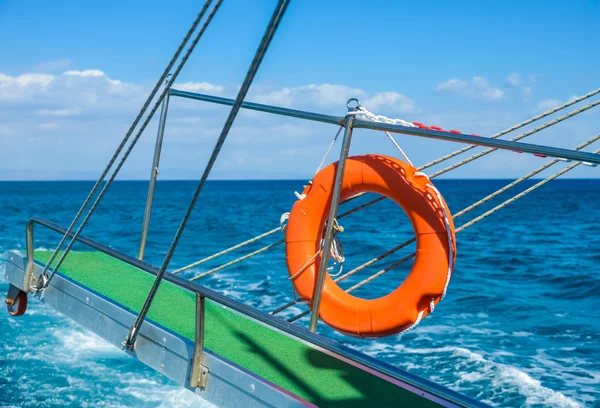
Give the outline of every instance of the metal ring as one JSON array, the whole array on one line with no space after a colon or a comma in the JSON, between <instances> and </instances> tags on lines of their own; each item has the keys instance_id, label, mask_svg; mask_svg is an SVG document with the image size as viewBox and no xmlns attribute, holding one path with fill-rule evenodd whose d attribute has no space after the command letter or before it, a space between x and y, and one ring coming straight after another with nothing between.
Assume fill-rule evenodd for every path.
<instances>
[{"instance_id":1,"label":"metal ring","mask_svg":"<svg viewBox=\"0 0 600 408\"><path fill-rule=\"evenodd\" d=\"M48 282L48 276L45 274L41 274L38 278L35 289L35 291L45 290L47 286Z\"/></svg>"},{"instance_id":2,"label":"metal ring","mask_svg":"<svg viewBox=\"0 0 600 408\"><path fill-rule=\"evenodd\" d=\"M359 99L355 98L349 98L346 104L348 111L353 111L358 110L361 106ZM352 101L356 103L356 106L354 107L351 106Z\"/></svg>"}]
</instances>

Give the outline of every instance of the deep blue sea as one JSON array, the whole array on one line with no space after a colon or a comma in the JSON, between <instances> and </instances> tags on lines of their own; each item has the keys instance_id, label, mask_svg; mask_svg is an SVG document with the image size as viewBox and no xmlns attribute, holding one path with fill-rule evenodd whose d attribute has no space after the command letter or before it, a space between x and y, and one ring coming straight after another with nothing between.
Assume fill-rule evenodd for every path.
<instances>
[{"instance_id":1,"label":"deep blue sea","mask_svg":"<svg viewBox=\"0 0 600 408\"><path fill-rule=\"evenodd\" d=\"M484 402L497 406L567 407L600 406L600 180L559 180L549 184L457 235L457 267L446 298L416 329L405 335L376 340L361 340L345 337L321 325L320 332L359 350ZM47 307L32 300L26 316L11 319L3 307L0 313L0 406L146 407L203 406L198 398ZM171 268L180 267L279 225L280 214L290 210L295 199L294 190L302 190L302 181L209 181L174 257ZM24 226L29 216L39 216L67 226L94 183L88 182L0 182L0 251L25 248ZM292 288L287 276L283 246L199 281L213 289L267 312L291 299ZM384 201L340 221L346 230L340 235L347 258L346 271L409 238L412 233L405 214L393 203ZM136 257L147 183L120 181L114 185L83 234ZM145 260L159 265L196 185L192 181L159 181ZM504 180L478 181L441 180L435 182L454 213L509 182ZM359 296L375 298L394 289L402 280L411 264L383 275L354 293ZM189 277L282 238L276 235L186 273ZM410 247L343 282L347 288L412 251ZM53 249L60 238L37 227L35 247ZM481 208L455 220L457 227L510 196L504 194ZM0 261L0 290L3 299L7 286ZM299 305L282 314L286 318L305 310Z\"/></svg>"}]
</instances>

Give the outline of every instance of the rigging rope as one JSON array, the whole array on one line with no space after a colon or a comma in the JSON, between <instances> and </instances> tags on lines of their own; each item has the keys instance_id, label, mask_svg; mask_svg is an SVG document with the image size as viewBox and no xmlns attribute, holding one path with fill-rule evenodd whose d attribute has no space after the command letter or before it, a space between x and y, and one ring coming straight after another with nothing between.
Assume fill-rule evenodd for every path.
<instances>
[{"instance_id":1,"label":"rigging rope","mask_svg":"<svg viewBox=\"0 0 600 408\"><path fill-rule=\"evenodd\" d=\"M575 162L565 168L541 181L536 184L502 203L458 228L456 231L457 233L471 226L481 220L487 217L497 211L503 208L507 205L521 198L527 194L542 186L550 181L555 179L560 176L572 170L578 166L582 164L582 162ZM594 151L596 154L600 153L600 148Z\"/></svg>"},{"instance_id":2,"label":"rigging rope","mask_svg":"<svg viewBox=\"0 0 600 408\"><path fill-rule=\"evenodd\" d=\"M330 152L338 138L344 128L344 127L340 126L331 143L328 148L315 173L315 177L317 175L322 168Z\"/></svg>"},{"instance_id":3,"label":"rigging rope","mask_svg":"<svg viewBox=\"0 0 600 408\"><path fill-rule=\"evenodd\" d=\"M184 271L192 268L209 261L233 251L237 249L250 244L268 236L274 234L279 231L282 231L282 227L278 227L273 229L255 237L226 249L220 252L214 254L210 256L188 265L170 272L173 274L177 274ZM283 241L279 242L283 244Z\"/></svg>"},{"instance_id":4,"label":"rigging rope","mask_svg":"<svg viewBox=\"0 0 600 408\"><path fill-rule=\"evenodd\" d=\"M269 250L285 242L283 239L274 243L268 245L250 253L217 267L210 270L194 276L188 279L191 281L210 275L216 272L243 261L254 256Z\"/></svg>"},{"instance_id":5,"label":"rigging rope","mask_svg":"<svg viewBox=\"0 0 600 408\"><path fill-rule=\"evenodd\" d=\"M514 137L511 141L517 141L532 135L540 131L548 128L563 121L586 111L600 104L600 99L578 109L531 130ZM489 148L438 171L428 176L432 179L464 165L477 159L486 156L499 148ZM573 101L582 100L599 92L599 89L576 99L568 103L553 109L552 111L555 112L574 103ZM429 167L442 161L441 159L437 159L420 167L416 170L421 171ZM381 201L386 197L380 197L362 205L361 209ZM454 153L466 151L477 146L471 145L444 157L455 157ZM363 195L368 193L361 193L345 201L346 203ZM497 134L498 135L505 134L504 131ZM355 211L349 210L349 214ZM539 115L537 117L544 117ZM582 164L587 165L587 163Z\"/></svg>"},{"instance_id":6,"label":"rigging rope","mask_svg":"<svg viewBox=\"0 0 600 408\"><path fill-rule=\"evenodd\" d=\"M534 122L538 120L553 114L572 105L589 98L600 93L600 88L599 88L586 94L573 99L563 104L544 112L525 121L506 129L491 136L490 138L495 139ZM478 146L474 145L466 146L451 153L426 164L418 169L420 171L447 160L472 149Z\"/></svg>"},{"instance_id":7,"label":"rigging rope","mask_svg":"<svg viewBox=\"0 0 600 408\"><path fill-rule=\"evenodd\" d=\"M289 4L289 0L279 0L275 10L258 48L222 130L189 205L161 266L148 296L135 322L131 328L125 343L126 347L130 348L134 345L140 327L144 320L163 277L194 208L197 200L209 175L228 134L259 68L274 35Z\"/></svg>"},{"instance_id":8,"label":"rigging rope","mask_svg":"<svg viewBox=\"0 0 600 408\"><path fill-rule=\"evenodd\" d=\"M166 84L161 94L124 154L110 178L105 184L86 216L76 231L52 272L41 288L46 288L58 270L101 200L118 173L163 100L204 33L221 4L223 0L217 0L213 8L174 72L171 78ZM164 81L176 61L212 2L212 0L207 0L194 22L155 86L140 112L97 182L81 207L50 258L43 270L42 275L46 276L48 270L58 254L60 249L74 228L78 220L106 176L145 112L160 86Z\"/></svg>"},{"instance_id":9,"label":"rigging rope","mask_svg":"<svg viewBox=\"0 0 600 408\"><path fill-rule=\"evenodd\" d=\"M589 104L551 121L545 124L524 133L510 140L513 141L517 141L532 135L540 131L550 127L563 121L586 111L600 104L600 99ZM489 148L483 151L457 163L432 174L431 177L436 177L474 160L484 156L494 151L498 150L498 148Z\"/></svg>"}]
</instances>

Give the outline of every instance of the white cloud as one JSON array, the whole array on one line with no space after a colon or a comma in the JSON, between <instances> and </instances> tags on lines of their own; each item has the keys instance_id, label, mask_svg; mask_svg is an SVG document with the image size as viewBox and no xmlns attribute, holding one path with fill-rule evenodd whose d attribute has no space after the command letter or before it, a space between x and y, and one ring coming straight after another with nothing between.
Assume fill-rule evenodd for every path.
<instances>
[{"instance_id":1,"label":"white cloud","mask_svg":"<svg viewBox=\"0 0 600 408\"><path fill-rule=\"evenodd\" d=\"M447 92L461 94L471 98L492 101L500 100L504 97L505 93L503 90L492 86L484 77L476 76L469 81L458 79L451 79L436 85L435 90L439 92Z\"/></svg>"},{"instance_id":2,"label":"white cloud","mask_svg":"<svg viewBox=\"0 0 600 408\"><path fill-rule=\"evenodd\" d=\"M532 95L533 94L533 90L532 87L528 86L526 86L521 89L521 95L524 101L528 101Z\"/></svg>"},{"instance_id":3,"label":"white cloud","mask_svg":"<svg viewBox=\"0 0 600 408\"><path fill-rule=\"evenodd\" d=\"M264 89L257 87L257 91L252 93L249 99L262 103L279 105L288 107L293 105L298 106L313 105L330 107L335 106L345 107L346 101L352 97L361 97L367 95L362 90L341 85L323 84L320 85L314 84L289 88L288 87L274 90Z\"/></svg>"},{"instance_id":4,"label":"white cloud","mask_svg":"<svg viewBox=\"0 0 600 408\"><path fill-rule=\"evenodd\" d=\"M537 106L537 109L541 111L543 110L543 111L555 108L557 106L562 102L557 99L547 99L539 102Z\"/></svg>"},{"instance_id":5,"label":"white cloud","mask_svg":"<svg viewBox=\"0 0 600 408\"><path fill-rule=\"evenodd\" d=\"M39 86L44 87L49 85L54 79L54 75L44 74L29 73L14 77L13 77L0 73L0 97L11 88L24 88L28 87Z\"/></svg>"},{"instance_id":6,"label":"white cloud","mask_svg":"<svg viewBox=\"0 0 600 408\"><path fill-rule=\"evenodd\" d=\"M40 129L46 131L50 131L57 130L60 126L58 123L54 122L43 122L45 123L40 123L39 126Z\"/></svg>"},{"instance_id":7,"label":"white cloud","mask_svg":"<svg viewBox=\"0 0 600 408\"><path fill-rule=\"evenodd\" d=\"M504 91L500 89L492 87L484 78L480 77L473 77L473 83L479 95L486 99L491 100L497 100L502 98L504 94Z\"/></svg>"},{"instance_id":8,"label":"white cloud","mask_svg":"<svg viewBox=\"0 0 600 408\"><path fill-rule=\"evenodd\" d=\"M0 179L73 178L93 178L109 159L145 100L153 84L128 82L111 77L100 69L72 70L61 73L25 73L13 76L0 73L0 134L4 149L0 150ZM334 126L261 113L243 111L236 120L216 167L214 178L310 178L337 130ZM340 115L345 114L347 98L358 97L364 106L375 113L484 135L488 135L522 119L521 114L503 104L481 108L479 103L469 111L449 105L441 109L419 106L408 96L393 90L374 92L339 84L311 84L279 88L256 83L248 100ZM169 113L161 162L162 179L191 177L200 173L222 127L229 107L209 104L195 104L174 97ZM146 178L154 144L157 122L155 117L123 168L123 178ZM455 149L457 145L409 137L398 136L397 140L416 163L422 164ZM476 77L468 81L457 79L438 85L440 91L462 93L469 97L492 100L506 96L481 77ZM376 132L359 130L352 142L353 155L370 152L391 154L389 139ZM177 83L176 88L213 94L234 95L239 88L204 82ZM459 177L471 177L483 168L484 164L475 164L462 172L452 173ZM578 135L588 136L590 125L584 124L573 132L572 143ZM512 97L522 90L521 85L508 91ZM330 154L329 162L334 161L338 154ZM486 175L495 176L492 169Z\"/></svg>"},{"instance_id":9,"label":"white cloud","mask_svg":"<svg viewBox=\"0 0 600 408\"><path fill-rule=\"evenodd\" d=\"M10 157L0 151L0 178L15 177L35 178L37 173L49 178L94 174L113 152L150 91L152 83L134 83L112 78L104 71L97 69L70 70L60 73L25 73L13 76L0 73L0 135L6 148L2 152L14 152ZM336 130L326 125L258 113L249 114L245 111L237 119L225 148L230 154L241 158L268 154L277 156L277 152L286 152L283 156L306 155L313 151L324 151ZM346 111L346 100L357 96L366 107L375 112L392 116L396 113L418 112L414 102L407 96L395 91L373 92L338 84L311 84L294 87L268 87L256 84L247 100L343 115ZM177 175L165 170L166 177L185 177L184 171L196 172L201 160L187 160L182 163L181 157L195 157L212 143L220 132L228 107L192 105L184 101L173 99L166 130L163 167L179 169ZM303 173L311 174L321 153L291 167L285 159L274 159L278 164L273 168L248 168L259 164L246 159L237 162L246 164L239 168L230 168L221 172L227 177L235 177L235 172L250 177L258 177L263 174L275 177L293 177ZM156 126L156 117L123 170L128 177L145 177L148 164L146 158L151 157ZM174 85L179 89L203 93L234 95L239 88L204 82L185 82ZM22 161L11 160L13 156L27 158ZM354 146L361 146L361 141L356 141ZM372 146L373 140L365 145Z\"/></svg>"},{"instance_id":10,"label":"white cloud","mask_svg":"<svg viewBox=\"0 0 600 408\"><path fill-rule=\"evenodd\" d=\"M87 70L81 71L75 70L71 70L63 73L63 75L69 76L90 77L100 77L105 76L104 72L99 70Z\"/></svg>"},{"instance_id":11,"label":"white cloud","mask_svg":"<svg viewBox=\"0 0 600 408\"><path fill-rule=\"evenodd\" d=\"M369 93L357 88L352 88L344 85L326 84L310 84L310 85L272 90L258 88L248 99L259 103L270 104L288 107L303 107L309 109L313 106L324 108L332 108L341 113L345 111L347 99L358 98L363 106L372 111L383 110L397 112L413 112L417 110L415 104L409 97L397 92L385 92Z\"/></svg>"},{"instance_id":12,"label":"white cloud","mask_svg":"<svg viewBox=\"0 0 600 408\"><path fill-rule=\"evenodd\" d=\"M205 93L214 94L220 94L224 90L223 86L216 85L206 82L188 82L180 84L176 84L175 88L179 90L191 92Z\"/></svg>"},{"instance_id":13,"label":"white cloud","mask_svg":"<svg viewBox=\"0 0 600 408\"><path fill-rule=\"evenodd\" d=\"M137 84L127 83L112 79L101 70L85 70L81 71L71 70L58 75L37 73L27 73L16 76L10 76L0 73L0 103L4 102L21 103L27 105L36 105L44 110L43 114L50 114L50 111L62 111L66 109L87 107L93 110L112 109L128 106L137 101L146 86Z\"/></svg>"},{"instance_id":14,"label":"white cloud","mask_svg":"<svg viewBox=\"0 0 600 408\"><path fill-rule=\"evenodd\" d=\"M515 72L516 73L513 73L507 77L507 83L512 86L517 86L521 84L522 80L519 74Z\"/></svg>"},{"instance_id":15,"label":"white cloud","mask_svg":"<svg viewBox=\"0 0 600 408\"><path fill-rule=\"evenodd\" d=\"M42 109L37 111L38 114L42 116L68 117L75 116L81 113L81 109L77 108L67 108L63 109Z\"/></svg>"},{"instance_id":16,"label":"white cloud","mask_svg":"<svg viewBox=\"0 0 600 408\"><path fill-rule=\"evenodd\" d=\"M446 91L457 92L462 91L466 89L468 85L468 82L463 80L457 79L451 79L449 80L444 82L437 85L435 89L437 91Z\"/></svg>"},{"instance_id":17,"label":"white cloud","mask_svg":"<svg viewBox=\"0 0 600 408\"><path fill-rule=\"evenodd\" d=\"M396 112L407 113L413 112L417 110L412 100L409 98L397 92L380 92L365 100L361 103L370 110L375 111L382 109L390 109L396 111Z\"/></svg>"}]
</instances>

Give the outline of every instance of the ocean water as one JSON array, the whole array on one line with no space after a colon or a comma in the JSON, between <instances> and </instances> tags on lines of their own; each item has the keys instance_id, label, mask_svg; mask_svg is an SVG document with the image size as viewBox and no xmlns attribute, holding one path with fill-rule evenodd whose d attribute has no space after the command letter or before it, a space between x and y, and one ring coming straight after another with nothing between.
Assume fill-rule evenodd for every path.
<instances>
[{"instance_id":1,"label":"ocean water","mask_svg":"<svg viewBox=\"0 0 600 408\"><path fill-rule=\"evenodd\" d=\"M407 334L376 340L351 339L321 325L319 332L370 355L495 406L568 407L600 406L600 191L600 180L557 180L457 235L457 266L446 298L416 329ZM25 317L11 319L3 307L0 313L0 406L147 407L206 406L195 396L40 303L32 301ZM279 215L289 210L295 199L294 190L302 190L302 181L209 181L170 267L180 267L279 225ZM39 216L67 226L92 186L92 182L0 182L0 253L12 249L24 250L24 227L28 217ZM284 247L280 247L203 279L200 283L267 312L291 299L292 291L285 268ZM384 201L340 221L346 230L340 235L348 261L343 267L346 271L394 246L412 235L406 216L393 203ZM117 181L85 230L85 235L136 256L147 183ZM145 260L159 265L184 212L196 183L185 181L159 181ZM454 213L505 184L503 180L484 181L439 180L435 182ZM388 272L354 293L364 297L378 297L399 285L411 264ZM345 289L411 252L410 247L341 283ZM281 238L277 234L244 250L187 272L187 278ZM35 247L53 249L60 237L37 228ZM504 195L455 221L458 226L510 196ZM301 304L280 314L287 318L305 310ZM0 292L5 296L7 286L0 261ZM307 317L298 322L307 326Z\"/></svg>"}]
</instances>

